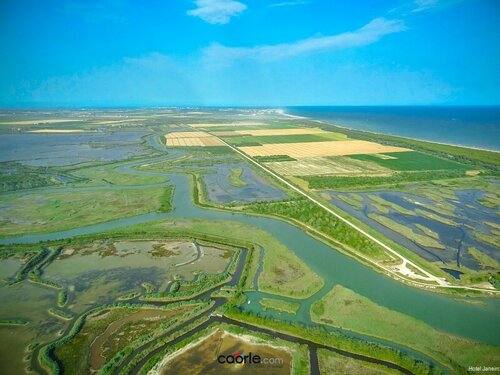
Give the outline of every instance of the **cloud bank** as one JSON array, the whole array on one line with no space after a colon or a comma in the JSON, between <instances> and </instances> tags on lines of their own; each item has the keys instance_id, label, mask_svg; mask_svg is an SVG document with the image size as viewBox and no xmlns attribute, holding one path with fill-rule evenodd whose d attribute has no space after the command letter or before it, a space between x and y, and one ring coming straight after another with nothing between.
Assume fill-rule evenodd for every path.
<instances>
[{"instance_id":1,"label":"cloud bank","mask_svg":"<svg viewBox=\"0 0 500 375\"><path fill-rule=\"evenodd\" d=\"M246 5L238 1L230 0L196 0L195 3L198 7L187 12L188 15L198 17L211 24L225 24L229 23L232 17L240 15L247 7Z\"/></svg>"},{"instance_id":2,"label":"cloud bank","mask_svg":"<svg viewBox=\"0 0 500 375\"><path fill-rule=\"evenodd\" d=\"M400 20L387 20L383 18L377 18L357 30L329 36L314 37L302 40L292 43L285 43L273 45L266 45L251 47L229 47L216 43L204 49L203 54L205 62L209 65L214 66L225 66L229 65L236 60L246 59L247 60L255 60L263 62L283 59L311 52L317 51L338 49L368 45L376 42L386 35L399 32L406 30L404 22Z\"/></svg>"}]
</instances>

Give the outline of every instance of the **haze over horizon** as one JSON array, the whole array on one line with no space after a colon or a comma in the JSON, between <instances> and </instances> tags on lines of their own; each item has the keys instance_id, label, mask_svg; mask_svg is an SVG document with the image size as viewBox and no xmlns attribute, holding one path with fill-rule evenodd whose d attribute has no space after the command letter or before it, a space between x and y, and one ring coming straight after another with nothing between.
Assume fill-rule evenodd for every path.
<instances>
[{"instance_id":1,"label":"haze over horizon","mask_svg":"<svg viewBox=\"0 0 500 375\"><path fill-rule=\"evenodd\" d=\"M500 69L498 63L500 55L500 3L496 1L420 0L364 2L362 7L354 7L349 1L305 0L301 1L223 0L181 0L173 2L147 1L139 3L126 0L82 1L50 0L45 2L5 0L0 5L0 52L3 56L0 71L0 107L36 107L191 106L259 106L270 107L316 105L499 105Z\"/></svg>"}]
</instances>

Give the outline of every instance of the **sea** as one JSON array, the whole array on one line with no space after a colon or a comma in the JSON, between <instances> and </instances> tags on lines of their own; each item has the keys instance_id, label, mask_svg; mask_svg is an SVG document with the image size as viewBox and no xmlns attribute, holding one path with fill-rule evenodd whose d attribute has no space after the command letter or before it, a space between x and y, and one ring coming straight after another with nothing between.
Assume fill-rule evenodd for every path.
<instances>
[{"instance_id":1,"label":"sea","mask_svg":"<svg viewBox=\"0 0 500 375\"><path fill-rule=\"evenodd\" d=\"M284 109L285 113L296 116L300 116L323 121L336 125L354 129L418 139L477 148L500 151L500 106L357 106L330 106L310 107L289 107Z\"/></svg>"}]
</instances>

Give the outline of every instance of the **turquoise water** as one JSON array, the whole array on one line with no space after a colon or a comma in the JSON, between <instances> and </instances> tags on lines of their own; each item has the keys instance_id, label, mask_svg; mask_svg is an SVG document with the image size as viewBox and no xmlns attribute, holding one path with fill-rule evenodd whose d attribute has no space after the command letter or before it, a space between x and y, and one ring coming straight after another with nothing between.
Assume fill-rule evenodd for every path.
<instances>
[{"instance_id":1,"label":"turquoise water","mask_svg":"<svg viewBox=\"0 0 500 375\"><path fill-rule=\"evenodd\" d=\"M427 107L415 106L385 107L371 107L358 106L354 107L290 107L285 110L288 114L307 117L325 121L333 124L355 129L419 139L466 146L496 150L500 150L500 106L483 107L461 106L431 106Z\"/></svg>"},{"instance_id":2,"label":"turquoise water","mask_svg":"<svg viewBox=\"0 0 500 375\"><path fill-rule=\"evenodd\" d=\"M85 234L96 233L140 223L175 218L194 218L212 220L231 220L251 225L269 232L290 249L325 280L325 286L318 294L302 302L301 312L297 317L307 322L309 318L307 312L310 304L325 294L335 285L340 284L370 299L376 303L399 312L407 314L425 322L438 329L487 343L500 345L500 299L479 299L484 303L480 305L459 302L448 296L441 295L409 287L379 273L317 240L295 227L281 220L220 211L203 209L193 205L191 198L191 188L186 175L169 175L171 184L175 185L175 192L173 202L175 210L169 213L153 213L55 233L25 236L17 238L1 239L0 244L17 243L33 243L70 237Z\"/></svg>"}]
</instances>

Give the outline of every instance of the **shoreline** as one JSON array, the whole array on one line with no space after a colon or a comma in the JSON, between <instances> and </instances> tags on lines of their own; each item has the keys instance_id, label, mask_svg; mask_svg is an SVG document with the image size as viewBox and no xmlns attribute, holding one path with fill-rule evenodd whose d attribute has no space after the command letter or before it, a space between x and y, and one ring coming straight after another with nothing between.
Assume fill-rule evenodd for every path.
<instances>
[{"instance_id":1,"label":"shoreline","mask_svg":"<svg viewBox=\"0 0 500 375\"><path fill-rule=\"evenodd\" d=\"M413 138L411 137L398 135L379 132L364 130L359 129L337 124L332 123L325 120L320 120L310 117L294 115L287 113L283 110L277 110L276 112L286 117L297 119L302 119L312 121L331 126L333 126L348 130L357 131L370 134L391 136L416 141L432 143L447 146L451 146L469 149L476 150L498 153L500 153L500 150L496 150L490 149L474 146L470 146L458 144L448 143L430 140L419 138Z\"/></svg>"}]
</instances>

